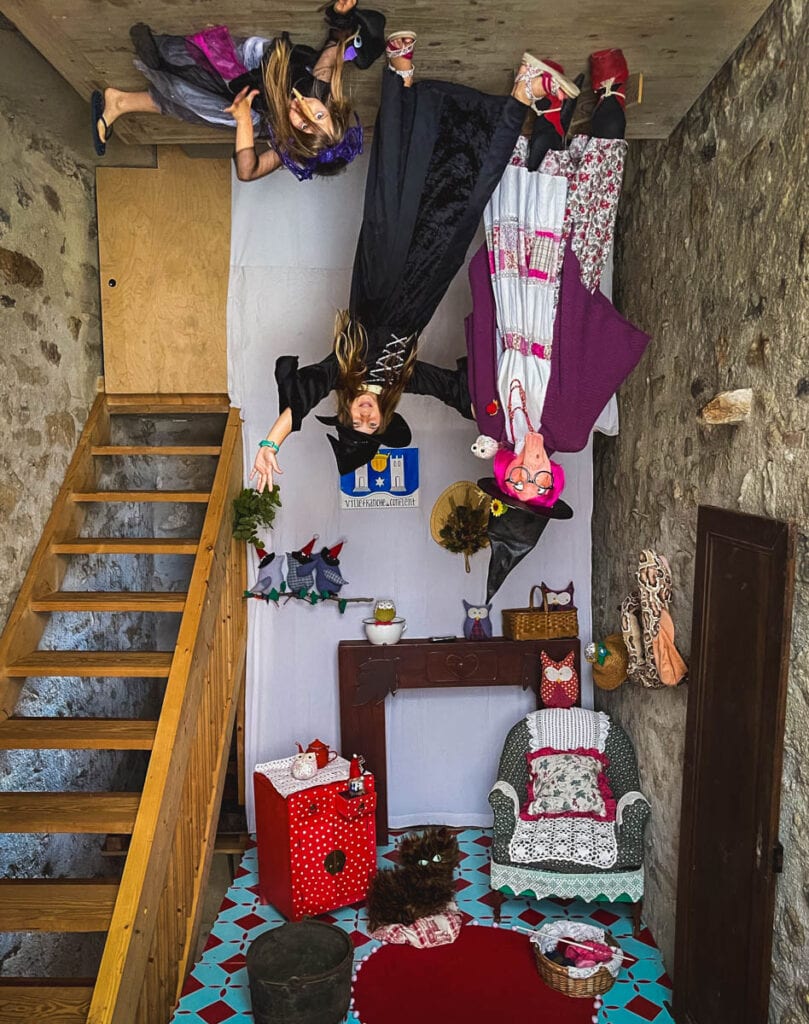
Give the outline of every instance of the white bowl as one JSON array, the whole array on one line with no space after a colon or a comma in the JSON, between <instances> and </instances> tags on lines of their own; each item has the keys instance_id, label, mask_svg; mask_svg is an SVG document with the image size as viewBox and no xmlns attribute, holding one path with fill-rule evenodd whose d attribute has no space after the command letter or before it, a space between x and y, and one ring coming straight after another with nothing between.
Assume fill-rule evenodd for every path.
<instances>
[{"instance_id":1,"label":"white bowl","mask_svg":"<svg viewBox=\"0 0 809 1024\"><path fill-rule=\"evenodd\" d=\"M397 644L406 629L406 622L404 618L397 617L388 623L379 623L373 618L367 618L363 620L366 637L371 644L378 645L392 645Z\"/></svg>"}]
</instances>

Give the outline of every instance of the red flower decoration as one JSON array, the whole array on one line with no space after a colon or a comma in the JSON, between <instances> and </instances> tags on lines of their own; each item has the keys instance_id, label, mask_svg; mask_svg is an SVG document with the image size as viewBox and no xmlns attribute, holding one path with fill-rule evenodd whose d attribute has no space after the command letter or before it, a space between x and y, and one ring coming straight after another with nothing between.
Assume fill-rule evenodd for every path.
<instances>
[{"instance_id":1,"label":"red flower decoration","mask_svg":"<svg viewBox=\"0 0 809 1024\"><path fill-rule=\"evenodd\" d=\"M499 411L499 403L497 399L494 399L486 405L486 413L490 416L495 416Z\"/></svg>"}]
</instances>

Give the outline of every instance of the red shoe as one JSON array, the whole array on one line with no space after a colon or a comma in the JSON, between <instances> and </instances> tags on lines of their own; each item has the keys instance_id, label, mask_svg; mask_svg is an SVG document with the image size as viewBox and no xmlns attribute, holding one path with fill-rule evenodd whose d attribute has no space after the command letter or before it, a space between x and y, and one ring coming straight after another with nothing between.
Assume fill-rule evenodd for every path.
<instances>
[{"instance_id":1,"label":"red shoe","mask_svg":"<svg viewBox=\"0 0 809 1024\"><path fill-rule=\"evenodd\" d=\"M626 98L622 88L625 84L629 76L629 69L623 53L620 49L613 48L596 52L590 55L590 63L592 87L598 97L598 105L610 96L616 97L622 109L625 109Z\"/></svg>"}]
</instances>

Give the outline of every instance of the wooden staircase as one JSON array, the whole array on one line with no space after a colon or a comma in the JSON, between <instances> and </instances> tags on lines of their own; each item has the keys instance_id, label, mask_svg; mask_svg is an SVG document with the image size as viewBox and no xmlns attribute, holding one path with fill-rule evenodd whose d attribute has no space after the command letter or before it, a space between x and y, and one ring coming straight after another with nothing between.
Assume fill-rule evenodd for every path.
<instances>
[{"instance_id":1,"label":"wooden staircase","mask_svg":"<svg viewBox=\"0 0 809 1024\"><path fill-rule=\"evenodd\" d=\"M48 750L146 752L148 766L140 792L0 791L0 833L19 835L35 833L130 837L120 878L7 878L0 880L0 932L105 933L104 949L96 978L17 978L0 975L0 1024L26 1021L47 1024L162 1024L168 1020L195 951L203 893L215 844L217 816L243 675L246 634L244 545L232 542L231 504L242 485L241 424L226 396L98 396L0 641L0 751ZM150 718L32 717L15 714L28 677L92 678L159 681L164 688L159 716ZM72 557L193 555L189 584L185 590L63 590ZM189 503L206 508L198 536L86 536L88 508L140 503ZM216 459L211 485L205 489L103 488L103 460L117 459L125 476L129 459ZM221 416L221 436L215 444L115 444L115 416L192 418ZM94 612L110 616L109 650L43 649L54 616ZM164 614L179 618L176 643L171 650L131 650L122 648L115 616Z\"/></svg>"}]
</instances>

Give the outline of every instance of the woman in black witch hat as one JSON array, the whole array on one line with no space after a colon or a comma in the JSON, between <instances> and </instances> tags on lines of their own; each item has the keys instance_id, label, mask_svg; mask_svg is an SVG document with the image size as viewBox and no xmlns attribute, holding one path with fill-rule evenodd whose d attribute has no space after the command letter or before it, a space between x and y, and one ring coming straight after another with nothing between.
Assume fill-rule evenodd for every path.
<instances>
[{"instance_id":1,"label":"woman in black witch hat","mask_svg":"<svg viewBox=\"0 0 809 1024\"><path fill-rule=\"evenodd\" d=\"M260 447L251 476L259 490L271 485L278 469L277 452L289 433L299 428L303 417L333 390L337 393L337 415L323 419L338 432L330 437L341 474L366 464L382 443L395 448L410 443L410 429L395 409L402 392L433 393L449 404L456 403L435 378L436 370L416 363L417 341L463 261L487 201L501 177L523 124L527 108L545 96L546 87L578 92L560 73L525 53L510 96L487 95L461 85L431 79L412 84L412 33L399 33L390 40L388 52L401 65L385 72L366 188L363 220L354 263L349 310L338 316L333 352L319 363L299 369L297 357L283 356L275 363L281 414Z\"/></svg>"}]
</instances>

